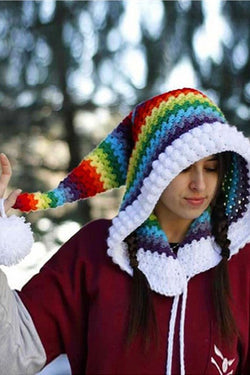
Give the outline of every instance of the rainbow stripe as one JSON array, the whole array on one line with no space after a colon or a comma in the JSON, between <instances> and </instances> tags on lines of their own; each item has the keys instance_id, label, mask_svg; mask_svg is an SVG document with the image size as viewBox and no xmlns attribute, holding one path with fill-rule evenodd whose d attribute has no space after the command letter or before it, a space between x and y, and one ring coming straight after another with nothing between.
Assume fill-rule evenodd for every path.
<instances>
[{"instance_id":1,"label":"rainbow stripe","mask_svg":"<svg viewBox=\"0 0 250 375\"><path fill-rule=\"evenodd\" d=\"M156 216L152 213L146 221L139 227L134 231L138 248L142 248L146 251L149 250L152 252L156 252L160 254L164 253L168 256L177 257L171 248L167 237L165 233L161 227L158 220ZM211 221L210 208L201 214L198 218L194 220L184 240L180 245L180 247L195 240L199 240L201 237L206 238L211 235Z\"/></svg>"},{"instance_id":2,"label":"rainbow stripe","mask_svg":"<svg viewBox=\"0 0 250 375\"><path fill-rule=\"evenodd\" d=\"M68 202L72 202L93 196L104 191L124 185L126 180L127 166L132 145L129 144L130 117L128 116L118 126L105 140L82 160L80 164L69 173L64 180L60 182L57 188L45 193L38 192L34 193L26 193L20 194L14 207L24 211L32 211L58 207Z\"/></svg>"},{"instance_id":3,"label":"rainbow stripe","mask_svg":"<svg viewBox=\"0 0 250 375\"><path fill-rule=\"evenodd\" d=\"M218 122L225 123L226 121L224 116L220 109L209 99L204 95L196 90L190 89L184 89L160 95L154 98L140 104L136 107L132 115L133 123L132 130L135 143L133 151L130 159L128 173L127 172L126 191L121 208L123 209L130 204L139 194L145 177L149 175L152 169L152 165L153 161L158 159L160 153L176 139L188 131L205 123L211 123Z\"/></svg>"},{"instance_id":4,"label":"rainbow stripe","mask_svg":"<svg viewBox=\"0 0 250 375\"><path fill-rule=\"evenodd\" d=\"M125 210L139 195L145 178L152 172L152 164L164 150L183 134L205 123L212 124L216 122L225 123L225 117L221 111L207 96L195 89L184 88L159 95L137 105L133 111L90 153L82 160L80 164L69 173L64 180L59 183L58 187L48 192L24 193L19 196L14 207L24 211L32 211L56 207L81 199L87 198L108 190L125 185L126 189L120 210ZM241 182L243 187L239 188L240 179L245 172L243 158L235 156L232 175L225 183L225 188L228 198L226 209L228 216L236 216L236 200L244 199L243 190L246 186L246 181Z\"/></svg>"}]
</instances>

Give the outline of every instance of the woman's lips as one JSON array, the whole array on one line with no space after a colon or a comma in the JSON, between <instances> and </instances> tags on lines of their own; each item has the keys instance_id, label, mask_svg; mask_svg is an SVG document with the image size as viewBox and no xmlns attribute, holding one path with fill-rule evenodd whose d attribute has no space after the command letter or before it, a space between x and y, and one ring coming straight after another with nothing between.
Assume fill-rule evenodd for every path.
<instances>
[{"instance_id":1,"label":"woman's lips","mask_svg":"<svg viewBox=\"0 0 250 375\"><path fill-rule=\"evenodd\" d=\"M192 206L198 207L199 206L203 205L203 204L205 200L205 198L185 198L185 199L189 205L190 204Z\"/></svg>"}]
</instances>

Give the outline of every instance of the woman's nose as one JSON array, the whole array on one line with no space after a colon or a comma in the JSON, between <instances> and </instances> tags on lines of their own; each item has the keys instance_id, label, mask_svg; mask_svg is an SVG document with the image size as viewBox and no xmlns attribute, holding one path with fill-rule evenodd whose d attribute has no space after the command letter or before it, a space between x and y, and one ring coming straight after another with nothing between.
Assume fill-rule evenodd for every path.
<instances>
[{"instance_id":1,"label":"woman's nose","mask_svg":"<svg viewBox=\"0 0 250 375\"><path fill-rule=\"evenodd\" d=\"M191 175L190 188L193 190L201 192L205 190L206 187L204 175L201 171L194 171Z\"/></svg>"}]
</instances>

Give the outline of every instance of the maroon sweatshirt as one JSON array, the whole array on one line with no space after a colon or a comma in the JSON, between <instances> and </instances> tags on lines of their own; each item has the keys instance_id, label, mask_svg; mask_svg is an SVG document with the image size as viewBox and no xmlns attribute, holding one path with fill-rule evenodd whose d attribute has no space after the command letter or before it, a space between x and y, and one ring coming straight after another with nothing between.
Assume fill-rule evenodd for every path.
<instances>
[{"instance_id":1,"label":"maroon sweatshirt","mask_svg":"<svg viewBox=\"0 0 250 375\"><path fill-rule=\"evenodd\" d=\"M107 247L106 242L110 220L99 220L90 223L83 228L61 248L43 268L39 274L33 277L20 293L21 298L31 315L46 352L48 363L61 353L67 353L73 375L92 374L155 374L166 374L168 331L173 298L152 292L158 330L157 343L153 340L146 350L139 335L129 347L126 343L129 304L132 277L118 267L106 253ZM250 245L248 245L228 262L232 296L232 309L240 334L240 338L235 337L230 343L224 342L219 338L212 301L212 287L213 269L199 274L189 280L185 320L184 336L185 372L190 375L197 374L223 374L230 375L235 374L250 375L250 349L249 344L250 332ZM178 310L175 328L173 353L172 374L180 374L179 334L180 320L180 305Z\"/></svg>"}]
</instances>

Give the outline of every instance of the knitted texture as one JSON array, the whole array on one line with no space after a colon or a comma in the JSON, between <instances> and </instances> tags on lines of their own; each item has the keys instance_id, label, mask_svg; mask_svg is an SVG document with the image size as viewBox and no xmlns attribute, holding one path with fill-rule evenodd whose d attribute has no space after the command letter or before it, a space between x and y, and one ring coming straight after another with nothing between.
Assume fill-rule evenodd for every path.
<instances>
[{"instance_id":1,"label":"knitted texture","mask_svg":"<svg viewBox=\"0 0 250 375\"><path fill-rule=\"evenodd\" d=\"M24 193L19 195L14 208L18 208L22 211L33 211L57 207L63 205L68 202L72 202L93 196L99 193L124 185L126 180L127 168L129 158L132 146L130 139L131 128L130 117L128 116L121 122L117 128L90 153L85 157L77 167L73 169L63 181L55 189L45 193L38 192L34 193Z\"/></svg>"},{"instance_id":2,"label":"knitted texture","mask_svg":"<svg viewBox=\"0 0 250 375\"><path fill-rule=\"evenodd\" d=\"M195 128L204 123L225 122L224 116L218 107L203 94L195 90L187 89L183 89L161 95L140 104L135 109L132 113L132 120L133 124L132 131L135 145L130 159L125 193L122 208L132 203L135 198L139 193L145 177L149 175L153 167L153 161L157 159L162 152L175 140L188 131ZM176 162L181 163L182 156L178 154Z\"/></svg>"},{"instance_id":3,"label":"knitted texture","mask_svg":"<svg viewBox=\"0 0 250 375\"><path fill-rule=\"evenodd\" d=\"M93 196L97 194L126 184L127 188L122 208L131 203L138 194L144 179L152 169L152 163L165 148L174 140L189 130L198 126L203 123L212 123L216 121L225 122L222 112L204 94L192 89L183 89L160 95L138 105L132 113L124 119L114 131L90 153L82 161L58 186L57 188L46 193L23 193L18 197L15 207L23 211L31 211L57 207L66 203Z\"/></svg>"},{"instance_id":4,"label":"knitted texture","mask_svg":"<svg viewBox=\"0 0 250 375\"><path fill-rule=\"evenodd\" d=\"M186 88L158 95L136 106L134 110L59 184L57 188L46 193L24 193L19 196L15 208L27 211L59 206L65 203L89 197L101 192L124 185L127 187L117 216L113 219L108 238L108 253L116 264L132 275L125 239L132 233L137 237L138 249L137 255L139 267L146 276L152 289L165 295L178 295L184 291L187 279L218 264L221 258L220 251L211 234L210 214L209 209L193 222L186 236L181 244L177 255L172 252L166 236L152 212L162 192L181 171L197 161L210 155L230 150L233 155L231 167L222 184L226 199L224 204L229 226L228 235L231 242L230 255L236 254L250 239L249 227L250 217L249 190L250 144L247 138L233 126L228 125L222 112L207 96L195 89Z\"/></svg>"},{"instance_id":5,"label":"knitted texture","mask_svg":"<svg viewBox=\"0 0 250 375\"><path fill-rule=\"evenodd\" d=\"M160 254L164 253L168 256L172 256L173 258L177 258L177 255L173 251L170 246L168 239L165 233L162 229L157 218L154 214L151 214L147 220L139 227L135 230L134 234L139 248L149 249L153 252L157 252ZM201 237L206 238L211 234L210 212L207 209L200 217L195 220L190 227L188 232L184 240L181 244L179 248L195 240L199 240Z\"/></svg>"}]
</instances>

